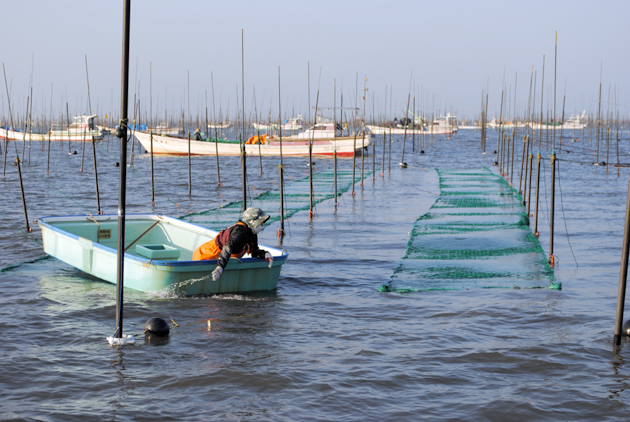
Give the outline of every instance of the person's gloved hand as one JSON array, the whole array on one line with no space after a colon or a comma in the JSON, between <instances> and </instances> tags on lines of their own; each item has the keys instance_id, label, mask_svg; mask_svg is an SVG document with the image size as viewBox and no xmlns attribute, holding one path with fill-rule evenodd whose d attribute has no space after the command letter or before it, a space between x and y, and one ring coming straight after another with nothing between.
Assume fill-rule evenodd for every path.
<instances>
[{"instance_id":1,"label":"person's gloved hand","mask_svg":"<svg viewBox=\"0 0 630 422\"><path fill-rule=\"evenodd\" d=\"M265 253L265 258L268 263L269 263L268 268L272 268L273 262L274 260L272 255L268 252Z\"/></svg>"},{"instance_id":2,"label":"person's gloved hand","mask_svg":"<svg viewBox=\"0 0 630 422\"><path fill-rule=\"evenodd\" d=\"M218 265L212 273L212 277L213 281L214 281L218 280L221 276L223 271L223 268L219 266Z\"/></svg>"}]
</instances>

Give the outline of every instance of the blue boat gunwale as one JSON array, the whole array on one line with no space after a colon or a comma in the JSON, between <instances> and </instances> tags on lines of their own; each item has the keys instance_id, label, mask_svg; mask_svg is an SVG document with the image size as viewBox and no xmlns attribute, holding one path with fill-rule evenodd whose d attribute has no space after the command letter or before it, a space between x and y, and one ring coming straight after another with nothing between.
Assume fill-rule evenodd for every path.
<instances>
[{"instance_id":1,"label":"blue boat gunwale","mask_svg":"<svg viewBox=\"0 0 630 422\"><path fill-rule=\"evenodd\" d=\"M155 260L144 258L125 252L124 258L144 264L149 263L152 265L164 267L195 267L216 265L219 260L187 261L179 261ZM87 215L68 215L64 216L52 216L40 217L37 221L39 225L63 235L78 241L81 237L72 233L49 224L44 220L59 218L67 219L76 218L84 218L88 221L95 221ZM158 214L128 214L127 217L156 217L168 221L185 226L192 226L205 232L210 231L215 232L215 231L193 223L176 219ZM288 252L263 245L259 245L264 249L273 249L282 253L282 255L274 256L274 262L285 261L288 257ZM109 253L117 253L117 249L94 242L90 241L93 248L102 250ZM241 263L266 263L266 259L253 258L244 258L236 259ZM115 214L93 216L97 221L104 217L119 217ZM133 221L141 218L132 218Z\"/></svg>"}]
</instances>

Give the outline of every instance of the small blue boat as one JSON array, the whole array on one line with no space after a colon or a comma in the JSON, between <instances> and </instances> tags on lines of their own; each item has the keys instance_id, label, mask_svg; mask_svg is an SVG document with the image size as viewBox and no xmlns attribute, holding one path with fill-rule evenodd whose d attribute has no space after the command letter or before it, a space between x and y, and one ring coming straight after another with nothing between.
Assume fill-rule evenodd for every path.
<instances>
[{"instance_id":1,"label":"small blue boat","mask_svg":"<svg viewBox=\"0 0 630 422\"><path fill-rule=\"evenodd\" d=\"M171 292L178 295L193 295L223 293L237 293L272 290L276 288L281 268L288 256L288 252L260 245L261 249L268 251L274 258L272 267L263 259L253 258L247 255L239 259L231 258L222 275L217 281L213 281L211 273L217 267L217 260L192 261L193 251L200 245L214 238L218 232L174 218L151 214L132 214L125 217L124 287L145 292ZM40 218L38 222L42 232L44 252L76 268L115 285L117 274L118 215L102 215L97 216L57 216Z\"/></svg>"}]
</instances>

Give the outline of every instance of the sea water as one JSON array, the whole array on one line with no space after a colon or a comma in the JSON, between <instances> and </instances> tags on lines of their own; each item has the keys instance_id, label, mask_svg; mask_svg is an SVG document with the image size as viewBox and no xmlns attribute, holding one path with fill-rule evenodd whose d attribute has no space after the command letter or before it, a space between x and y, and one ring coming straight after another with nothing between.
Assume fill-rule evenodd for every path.
<instances>
[{"instance_id":1,"label":"sea water","mask_svg":"<svg viewBox=\"0 0 630 422\"><path fill-rule=\"evenodd\" d=\"M158 316L178 324L165 339L147 339L141 334L134 346L111 347L106 340L115 330L116 288L43 254L36 218L49 215L84 215L97 212L90 144L81 173L82 144L71 144L77 155L67 155L67 143L52 143L50 174L46 175L46 153L39 142L31 144L31 165L22 167L29 222L36 227L26 236L16 167L10 165L22 145L10 143L0 209L0 320L3 356L0 360L0 420L84 421L89 420L405 420L627 420L630 344L625 338L618 350L612 343L629 171L581 164L596 161L590 145L580 142L563 145L557 174L554 253L556 278L563 290L474 289L403 294L377 292L378 286L388 282L404 254L414 221L431 207L439 192L436 169L494 168L497 133L490 131L486 155L481 152L479 132L467 130L452 136L435 137L433 146L406 144L404 170L398 166L402 151L402 136L393 136L391 167L382 168L382 136L377 136L376 173L340 197L336 209L331 199L316 206L313 220L305 210L287 220L284 240L277 239L278 222L271 225L260 235L260 242L289 251L275 292L185 298L163 293L124 292L124 334L140 334L147 319ZM192 157L193 191L189 197L187 157L155 157L156 206L151 207L150 158L136 149L133 166L128 168L127 213L153 212L176 217L242 199L239 157L221 157L221 187L217 186L216 157ZM118 144L110 138L97 146L101 207L105 213L117 213L119 162ZM279 157L263 157L263 175L257 157L248 157L249 195L277 188ZM549 252L550 150L545 148L541 177L539 227L542 249ZM307 158L283 158L287 184L308 174ZM314 157L315 170L332 170L333 159ZM621 161L628 163L628 140L620 144ZM340 169L352 169L352 159L340 159ZM366 173L372 169L371 147L364 164ZM521 153L517 149L515 171L517 184ZM355 170L361 174L361 156Z\"/></svg>"}]
</instances>

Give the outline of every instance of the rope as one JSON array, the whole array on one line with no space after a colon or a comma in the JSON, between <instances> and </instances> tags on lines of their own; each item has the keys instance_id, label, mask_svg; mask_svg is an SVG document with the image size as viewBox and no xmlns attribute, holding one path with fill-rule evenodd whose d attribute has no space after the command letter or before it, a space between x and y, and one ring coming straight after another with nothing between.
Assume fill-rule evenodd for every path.
<instances>
[{"instance_id":1,"label":"rope","mask_svg":"<svg viewBox=\"0 0 630 422\"><path fill-rule=\"evenodd\" d=\"M36 239L29 237L29 234L14 223L10 220L3 214L0 211L0 214L3 218L17 229L26 235L29 239L34 241L43 246L43 244Z\"/></svg>"},{"instance_id":2,"label":"rope","mask_svg":"<svg viewBox=\"0 0 630 422\"><path fill-rule=\"evenodd\" d=\"M562 213L563 213L563 217L565 228L565 232L567 236L567 240L575 262L576 263L576 267L579 267L578 263L576 258L571 244L567 226L564 208L563 201L560 179L560 166L558 162L558 182L560 194Z\"/></svg>"},{"instance_id":3,"label":"rope","mask_svg":"<svg viewBox=\"0 0 630 422\"><path fill-rule=\"evenodd\" d=\"M31 260L16 264L8 266L4 268L0 269L0 272L7 272L19 267L24 264L28 264L35 263L42 260L48 259L51 257L48 255L44 255L44 256Z\"/></svg>"},{"instance_id":4,"label":"rope","mask_svg":"<svg viewBox=\"0 0 630 422\"><path fill-rule=\"evenodd\" d=\"M172 317L170 319L173 324L174 325L169 328L176 328L195 325L206 324L210 321L212 321L216 322L243 318L248 317L252 317L256 316L263 315L263 313L258 313L254 314L251 314L239 316L223 318L219 319L213 318L211 318L198 322L186 324L178 324L174 321Z\"/></svg>"},{"instance_id":5,"label":"rope","mask_svg":"<svg viewBox=\"0 0 630 422\"><path fill-rule=\"evenodd\" d=\"M159 195L163 195L166 199L177 207L179 207L179 205L173 201L165 194L164 194L157 189L155 189ZM141 176L131 167L130 166L130 170L137 176L146 183L150 184L150 182L145 179ZM116 157L110 152L106 149L104 149L105 152L115 159ZM99 144L95 144L99 146L99 148L103 149L103 147Z\"/></svg>"},{"instance_id":6,"label":"rope","mask_svg":"<svg viewBox=\"0 0 630 422\"><path fill-rule=\"evenodd\" d=\"M85 210L89 213L95 213L82 205L67 195L62 191L49 182L44 179L34 171L30 168L30 166L22 162L23 166L25 167L43 181L55 189L67 198Z\"/></svg>"},{"instance_id":7,"label":"rope","mask_svg":"<svg viewBox=\"0 0 630 422\"><path fill-rule=\"evenodd\" d=\"M212 186L212 189L223 199L223 195L214 187L207 182L200 176L194 171L193 171L191 167L191 173L203 183L207 185ZM182 162L183 158L177 155L174 155L177 160L177 161ZM181 163L184 164L187 168L187 163ZM167 148L162 145L162 148L168 149Z\"/></svg>"}]
</instances>

